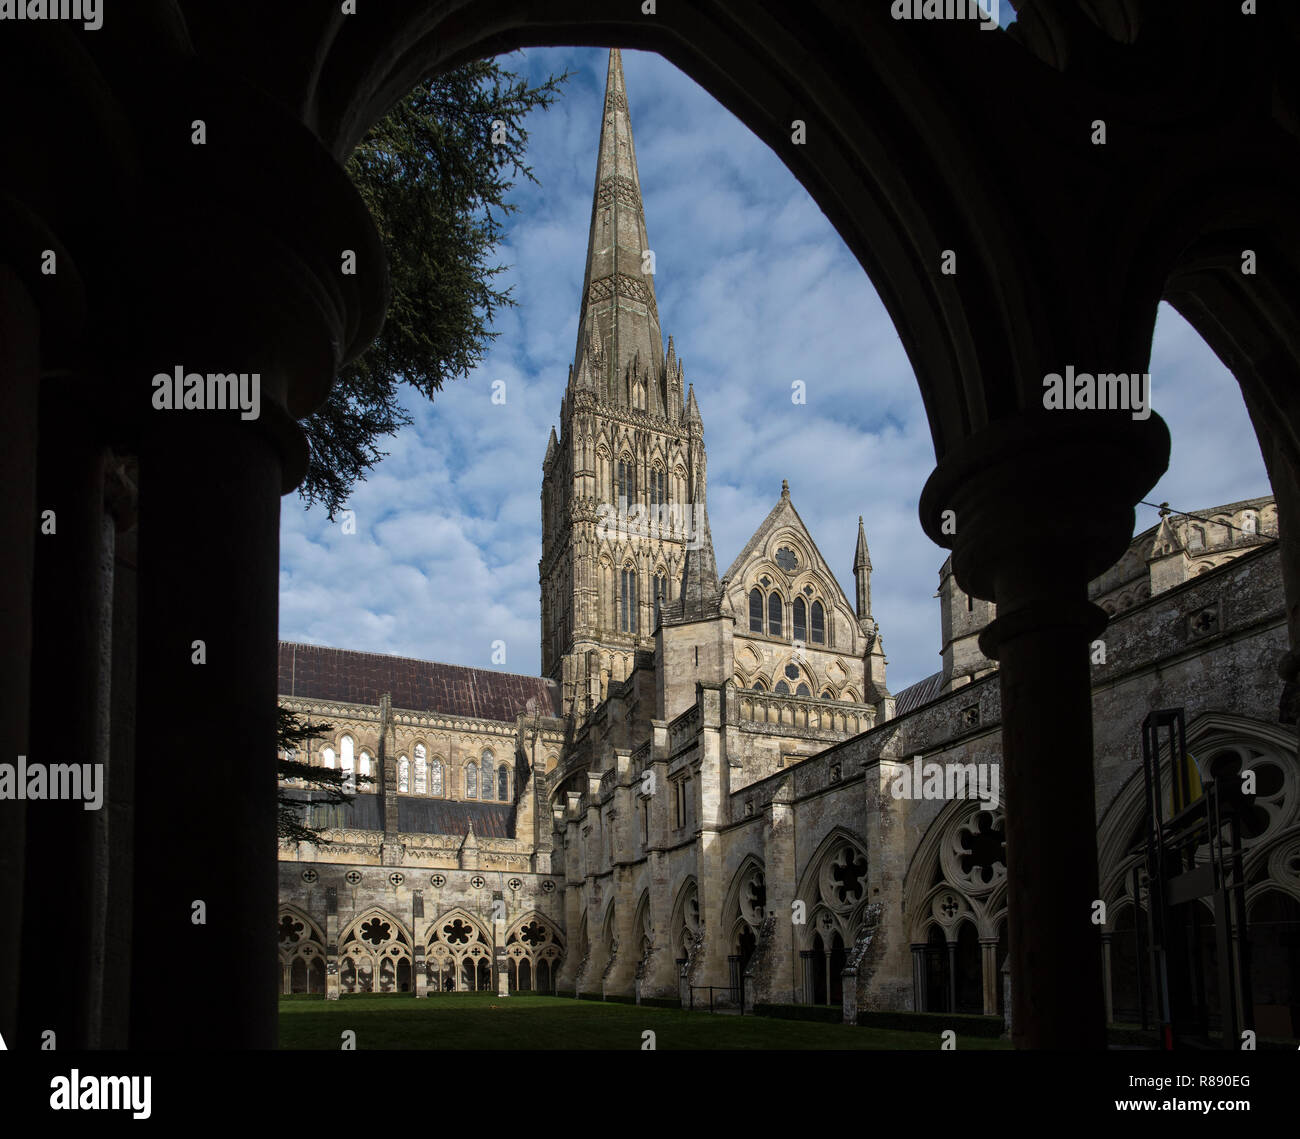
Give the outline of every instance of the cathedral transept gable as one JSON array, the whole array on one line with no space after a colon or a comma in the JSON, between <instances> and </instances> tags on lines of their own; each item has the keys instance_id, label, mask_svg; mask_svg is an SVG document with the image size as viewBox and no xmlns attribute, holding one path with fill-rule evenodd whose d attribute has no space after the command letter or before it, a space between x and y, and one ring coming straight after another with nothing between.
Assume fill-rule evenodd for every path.
<instances>
[{"instance_id":1,"label":"cathedral transept gable","mask_svg":"<svg viewBox=\"0 0 1300 1139\"><path fill-rule=\"evenodd\" d=\"M827 648L860 656L863 641L854 610L791 501L787 485L783 484L782 496L724 575L724 588L736 617L738 634L750 628L751 593L756 588L763 594L765 606L773 593L780 597L788 628L783 628L783 637L823 645ZM802 624L794 616L794 605L799 600L804 608ZM823 608L819 622L812 612L814 604ZM814 624L825 633L820 642L814 635ZM765 608L762 620L764 632L768 627L768 614Z\"/></svg>"}]
</instances>

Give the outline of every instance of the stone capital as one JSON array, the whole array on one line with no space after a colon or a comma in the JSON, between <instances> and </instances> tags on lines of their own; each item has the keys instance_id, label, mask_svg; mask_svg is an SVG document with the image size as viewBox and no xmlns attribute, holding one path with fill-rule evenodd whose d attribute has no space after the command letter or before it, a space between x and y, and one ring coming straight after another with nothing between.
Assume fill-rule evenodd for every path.
<instances>
[{"instance_id":1,"label":"stone capital","mask_svg":"<svg viewBox=\"0 0 1300 1139\"><path fill-rule=\"evenodd\" d=\"M1168 428L1156 414L1134 421L1127 412L1039 411L989 425L952 448L927 481L920 500L920 519L925 532L936 544L953 550L953 571L962 589L977 597L998 602L1001 613L1014 595L1056 597L1055 579L1084 585L1120 558L1132 537L1135 506L1167 469L1170 446Z\"/></svg>"}]
</instances>

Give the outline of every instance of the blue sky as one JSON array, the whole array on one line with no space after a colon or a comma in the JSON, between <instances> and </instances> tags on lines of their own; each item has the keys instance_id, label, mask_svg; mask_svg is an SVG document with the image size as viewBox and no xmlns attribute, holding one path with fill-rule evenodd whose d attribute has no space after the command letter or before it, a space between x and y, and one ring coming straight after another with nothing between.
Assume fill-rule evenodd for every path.
<instances>
[{"instance_id":1,"label":"blue sky","mask_svg":"<svg viewBox=\"0 0 1300 1139\"><path fill-rule=\"evenodd\" d=\"M918 389L899 340L867 277L808 195L772 152L692 80L655 54L624 51L624 66L663 331L672 335L702 410L708 457L709 514L720 571L727 567L777 500L785 477L795 505L850 599L858 514L864 515L874 568L871 599L888 658L888 683L895 692L939 668L938 569L946 555L920 531L916 504L935 457ZM521 182L511 196L518 206L499 254L518 304L497 317L498 337L479 368L429 402L407 401L416 421L383 447L390 453L352 495L355 535L292 495L284 500L281 527L281 638L536 675L539 669L540 468L574 352L607 59L604 48L533 49L504 57L507 68L533 77L574 70L557 105L530 118L529 162L540 185ZM1174 438L1171 467L1147 499L1189 511L1270 493L1260 453L1234 378L1174 310L1161 306L1151 361L1153 404ZM791 381L807 384L807 405L791 404ZM491 402L496 380L505 381L505 405ZM1154 524L1155 510L1141 508L1138 530ZM505 642L505 663L491 661L495 641Z\"/></svg>"}]
</instances>

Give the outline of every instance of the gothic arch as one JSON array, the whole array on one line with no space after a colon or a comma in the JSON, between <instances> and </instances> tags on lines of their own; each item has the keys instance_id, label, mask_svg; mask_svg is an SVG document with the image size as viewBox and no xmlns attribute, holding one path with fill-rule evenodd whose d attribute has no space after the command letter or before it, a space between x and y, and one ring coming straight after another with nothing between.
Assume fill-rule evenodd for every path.
<instances>
[{"instance_id":1,"label":"gothic arch","mask_svg":"<svg viewBox=\"0 0 1300 1139\"><path fill-rule=\"evenodd\" d=\"M805 902L806 921L796 928L796 947L801 950L811 949L816 935L838 934L844 947L852 945L868 902L869 870L865 843L847 828L836 826L821 842L808 862L797 889L796 899Z\"/></svg>"},{"instance_id":2,"label":"gothic arch","mask_svg":"<svg viewBox=\"0 0 1300 1139\"><path fill-rule=\"evenodd\" d=\"M997 937L999 914L1004 910L1006 893L1005 812L1001 805L990 810L977 801L957 799L945 805L927 829L904 874L903 901L904 913L911 915L913 943L924 941L931 924L954 930L964 914L970 916L981 938ZM946 895L953 895L954 908L946 902Z\"/></svg>"},{"instance_id":3,"label":"gothic arch","mask_svg":"<svg viewBox=\"0 0 1300 1139\"><path fill-rule=\"evenodd\" d=\"M514 990L550 992L555 988L556 974L564 955L564 940L557 925L549 918L535 910L522 915L509 927L505 942L507 966L510 988Z\"/></svg>"},{"instance_id":4,"label":"gothic arch","mask_svg":"<svg viewBox=\"0 0 1300 1139\"><path fill-rule=\"evenodd\" d=\"M278 928L279 958L283 976L282 989L283 993L324 993L326 970L325 938L320 927L303 908L290 904L280 903Z\"/></svg>"},{"instance_id":5,"label":"gothic arch","mask_svg":"<svg viewBox=\"0 0 1300 1139\"><path fill-rule=\"evenodd\" d=\"M735 922L742 921L756 929L765 917L766 894L765 870L763 860L755 854L746 855L733 875L723 905L723 921L730 934L735 934Z\"/></svg>"},{"instance_id":6,"label":"gothic arch","mask_svg":"<svg viewBox=\"0 0 1300 1139\"><path fill-rule=\"evenodd\" d=\"M427 926L424 936L426 941L426 974L429 991L477 991L491 988L492 938L485 924L462 907L453 907Z\"/></svg>"},{"instance_id":7,"label":"gothic arch","mask_svg":"<svg viewBox=\"0 0 1300 1139\"><path fill-rule=\"evenodd\" d=\"M649 889L645 888L641 892L634 914L632 929L635 942L634 949L637 954L636 979L642 979L650 975L652 967L652 959L657 947L655 931L653 927L651 902Z\"/></svg>"},{"instance_id":8,"label":"gothic arch","mask_svg":"<svg viewBox=\"0 0 1300 1139\"><path fill-rule=\"evenodd\" d=\"M697 881L694 875L688 875L678 887L674 901L670 926L672 951L675 959L693 960L703 927L699 906Z\"/></svg>"},{"instance_id":9,"label":"gothic arch","mask_svg":"<svg viewBox=\"0 0 1300 1139\"><path fill-rule=\"evenodd\" d=\"M1053 359L1084 358L1097 329L1099 353L1143 367L1160 289L1213 328L1201 334L1237 369L1280 500L1294 494L1297 446L1290 278L1294 278L1296 163L1281 121L1294 117L1294 92L1259 61L1277 105L1256 116L1222 114L1184 120L1197 145L1163 150L1162 177L1104 192L1108 166L1081 151L1068 188L1016 176L1044 154L1026 152L1015 129L985 111L1031 80L1044 122L1063 115L1103 60L1120 20L1081 20L1075 5L1040 5L1016 38L943 25L925 29L891 20L886 4L861 6L850 22L836 4L815 0L787 23L772 5L726 0L677 7L653 20L631 20L562 0L525 15L513 0L482 0L471 7L398 0L375 11L363 36L348 35L338 5L321 5L309 18L277 12L260 23L257 50L247 50L252 6L239 2L225 20L204 19L198 5L168 6L140 18L138 41L151 44L149 75L166 74L188 53L241 91L276 93L243 115L241 136L259 141L270 157L282 140L286 162L303 155L321 192L314 202L295 192L301 179L285 178L286 199L312 207L247 216L267 231L283 216L282 244L297 260L294 277L331 280L310 249L331 249L321 215L341 214L364 243L363 263L384 261L339 168L370 127L418 78L465 59L537 43L617 41L663 53L765 139L805 186L875 281L917 375L939 460L946 462L965 439L1014 420ZM382 321L385 292L382 270L331 288L317 315L272 323L283 344L300 343L285 404L292 418L321 404L340 365L362 353ZM1153 18L1143 25L1153 36L1151 92L1106 91L1141 145L1153 106L1172 105L1176 82L1203 53L1213 68L1239 47L1226 16L1200 4L1202 22L1179 21L1177 37ZM106 78L122 72L109 44L92 88L115 129L91 157L127 175L103 183L135 186L135 139L163 137L151 99L131 99ZM1232 280L1216 249L1197 249L1199 237L1240 253L1243 233L1260 255L1260 275ZM934 273L934 255L947 240L965 250L961 277L946 283ZM84 232L84 219L53 184L64 168L55 164L48 188L36 177L37 190ZM807 108L807 146L790 146L790 108ZM1267 34L1287 45L1289 26L1260 19L1251 48ZM93 209L124 212L129 232L139 215L112 195ZM105 273L92 250L77 250L92 284ZM1165 460L1154 454L1131 471L1134 487ZM144 268L126 264L122 278L143 291ZM66 314L55 308L41 328L61 328ZM969 93L959 107L944 95L956 84ZM165 168L169 152L155 148L152 161ZM1095 557L1104 562L1110 544L1098 541ZM1090 205L1074 213L1067 193ZM1231 105L1234 84L1221 86Z\"/></svg>"},{"instance_id":10,"label":"gothic arch","mask_svg":"<svg viewBox=\"0 0 1300 1139\"><path fill-rule=\"evenodd\" d=\"M411 984L412 940L404 924L382 908L372 906L350 922L339 938L339 965L340 987L343 992L381 992L410 991Z\"/></svg>"},{"instance_id":11,"label":"gothic arch","mask_svg":"<svg viewBox=\"0 0 1300 1139\"><path fill-rule=\"evenodd\" d=\"M1248 906L1252 894L1275 887L1300 896L1300 772L1297 768L1295 739L1285 726L1263 723L1227 713L1213 712L1200 715L1186 728L1186 747L1203 781L1211 777L1212 768L1223 762L1236 770L1254 770L1259 788L1242 842ZM1140 766L1125 784L1103 816L1098 839L1101 897L1107 901L1108 930L1113 926L1112 908L1120 906L1130 895L1129 870L1135 865L1145 865L1143 822L1145 806L1145 784ZM1166 749L1162 749L1160 767L1163 786L1169 787L1170 760ZM1292 847L1297 857L1294 870L1290 869Z\"/></svg>"}]
</instances>

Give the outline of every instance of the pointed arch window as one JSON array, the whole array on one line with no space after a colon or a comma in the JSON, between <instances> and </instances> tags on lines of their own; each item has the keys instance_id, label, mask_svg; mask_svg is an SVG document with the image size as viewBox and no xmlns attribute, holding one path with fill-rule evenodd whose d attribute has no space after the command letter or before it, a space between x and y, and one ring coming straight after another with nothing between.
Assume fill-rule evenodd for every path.
<instances>
[{"instance_id":1,"label":"pointed arch window","mask_svg":"<svg viewBox=\"0 0 1300 1139\"><path fill-rule=\"evenodd\" d=\"M477 798L478 794L477 788L478 770L477 763L471 762L465 767L465 793L467 798Z\"/></svg>"},{"instance_id":2,"label":"pointed arch window","mask_svg":"<svg viewBox=\"0 0 1300 1139\"><path fill-rule=\"evenodd\" d=\"M795 691L795 695L801 697L810 697L811 693L808 685L804 683L800 683Z\"/></svg>"},{"instance_id":3,"label":"pointed arch window","mask_svg":"<svg viewBox=\"0 0 1300 1139\"><path fill-rule=\"evenodd\" d=\"M482 756L482 798L489 801L493 796L494 757L492 751L486 749Z\"/></svg>"},{"instance_id":4,"label":"pointed arch window","mask_svg":"<svg viewBox=\"0 0 1300 1139\"><path fill-rule=\"evenodd\" d=\"M667 505L667 472L657 468L650 473L650 504L653 510Z\"/></svg>"},{"instance_id":5,"label":"pointed arch window","mask_svg":"<svg viewBox=\"0 0 1300 1139\"><path fill-rule=\"evenodd\" d=\"M788 695L790 691L788 685L785 680L779 680L774 689L774 693L784 695Z\"/></svg>"},{"instance_id":6,"label":"pointed arch window","mask_svg":"<svg viewBox=\"0 0 1300 1139\"><path fill-rule=\"evenodd\" d=\"M414 750L415 758L415 794L426 794L427 763L425 746L421 743L416 745Z\"/></svg>"},{"instance_id":7,"label":"pointed arch window","mask_svg":"<svg viewBox=\"0 0 1300 1139\"><path fill-rule=\"evenodd\" d=\"M796 598L793 604L793 634L795 641L807 642L807 608L803 598Z\"/></svg>"},{"instance_id":8,"label":"pointed arch window","mask_svg":"<svg viewBox=\"0 0 1300 1139\"><path fill-rule=\"evenodd\" d=\"M824 607L820 601L813 601L811 608L811 642L817 644L824 644L826 640L825 619Z\"/></svg>"},{"instance_id":9,"label":"pointed arch window","mask_svg":"<svg viewBox=\"0 0 1300 1139\"><path fill-rule=\"evenodd\" d=\"M322 762L324 767L330 769L334 769L336 756L334 750L329 747L322 748Z\"/></svg>"},{"instance_id":10,"label":"pointed arch window","mask_svg":"<svg viewBox=\"0 0 1300 1139\"><path fill-rule=\"evenodd\" d=\"M359 762L359 774L362 776L369 776L371 772L371 756L364 750L360 753Z\"/></svg>"},{"instance_id":11,"label":"pointed arch window","mask_svg":"<svg viewBox=\"0 0 1300 1139\"><path fill-rule=\"evenodd\" d=\"M756 587L750 590L749 599L749 611L750 631L762 634L763 630L763 595L761 590Z\"/></svg>"},{"instance_id":12,"label":"pointed arch window","mask_svg":"<svg viewBox=\"0 0 1300 1139\"><path fill-rule=\"evenodd\" d=\"M635 500L636 496L634 467L631 461L626 459L620 459L617 464L616 471L616 496L620 502L631 502Z\"/></svg>"},{"instance_id":13,"label":"pointed arch window","mask_svg":"<svg viewBox=\"0 0 1300 1139\"><path fill-rule=\"evenodd\" d=\"M637 630L637 587L636 572L633 567L627 566L622 570L621 577L619 626L620 631L635 634Z\"/></svg>"},{"instance_id":14,"label":"pointed arch window","mask_svg":"<svg viewBox=\"0 0 1300 1139\"><path fill-rule=\"evenodd\" d=\"M407 793L410 789L410 760L404 755L399 758L398 765L398 791L402 793Z\"/></svg>"},{"instance_id":15,"label":"pointed arch window","mask_svg":"<svg viewBox=\"0 0 1300 1139\"><path fill-rule=\"evenodd\" d=\"M348 793L355 793L356 786L354 760L354 742L351 736L345 734L340 741L341 769L345 778L345 788Z\"/></svg>"},{"instance_id":16,"label":"pointed arch window","mask_svg":"<svg viewBox=\"0 0 1300 1139\"><path fill-rule=\"evenodd\" d=\"M498 768L497 775L497 798L501 801L509 801L509 778L507 765L503 764Z\"/></svg>"},{"instance_id":17,"label":"pointed arch window","mask_svg":"<svg viewBox=\"0 0 1300 1139\"><path fill-rule=\"evenodd\" d=\"M443 765L441 759L435 758L431 764L430 773L430 790L431 794L440 796L444 794L443 787Z\"/></svg>"},{"instance_id":18,"label":"pointed arch window","mask_svg":"<svg viewBox=\"0 0 1300 1139\"><path fill-rule=\"evenodd\" d=\"M782 599L778 593L774 592L768 595L768 635L780 638L783 634L783 608Z\"/></svg>"}]
</instances>

